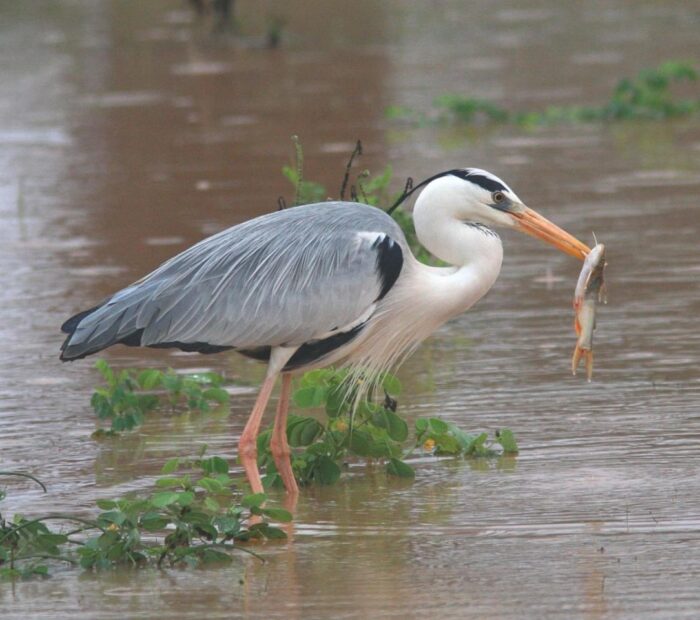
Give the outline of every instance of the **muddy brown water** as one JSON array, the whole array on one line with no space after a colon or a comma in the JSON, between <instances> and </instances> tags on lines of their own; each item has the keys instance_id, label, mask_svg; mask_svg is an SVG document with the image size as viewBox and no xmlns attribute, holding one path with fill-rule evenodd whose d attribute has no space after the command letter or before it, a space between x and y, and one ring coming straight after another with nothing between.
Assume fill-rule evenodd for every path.
<instances>
[{"instance_id":1,"label":"muddy brown water","mask_svg":"<svg viewBox=\"0 0 700 620\"><path fill-rule=\"evenodd\" d=\"M265 20L252 3L239 3L245 36L234 42L210 37L181 2L0 2L0 469L30 471L45 480L49 494L10 480L2 513L40 514L51 509L89 514L96 498L149 489L164 460L208 444L211 452L231 458L255 394L250 388L235 396L230 413L150 418L139 432L100 444L89 437L96 424L88 399L99 378L89 360L63 366L57 361L61 320L134 280L201 237L276 207L277 195L291 193L279 170L291 157L290 134L302 136L308 174L336 190L346 156L358 136L366 143L363 165L377 171L390 161L398 178L467 165L482 166L503 176L526 202L585 240L593 230L609 249L610 304L600 310L594 383L570 376L571 297L579 265L530 238L504 233L506 260L497 286L477 307L437 332L399 372L406 389L399 405L409 418L438 414L470 430L514 429L522 449L519 457L482 462L421 458L414 484L388 479L378 470L353 469L337 486L303 490L296 513L293 542L261 547L265 565L245 556L226 569L88 573L58 568L48 581L0 583L0 615L4 618L296 618L435 617L454 618L696 618L700 613L700 332L696 318L700 312L700 124L696 121L547 128L528 132L513 128L412 128L387 122L382 111L391 103L426 109L437 94L459 91L517 107L602 100L618 78L669 58L698 59L700 14L697 3L507 1L452 2L269 2L266 10L288 15L284 47L270 52L258 44ZM117 367L152 366L223 371L241 386L255 386L263 370L233 354L209 357L116 348L104 356Z\"/></svg>"}]
</instances>

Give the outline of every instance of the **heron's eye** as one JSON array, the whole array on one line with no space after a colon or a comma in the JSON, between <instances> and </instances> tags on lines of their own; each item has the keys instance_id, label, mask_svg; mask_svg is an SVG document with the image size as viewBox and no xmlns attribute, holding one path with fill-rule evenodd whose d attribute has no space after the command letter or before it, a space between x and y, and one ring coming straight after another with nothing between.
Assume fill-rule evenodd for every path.
<instances>
[{"instance_id":1,"label":"heron's eye","mask_svg":"<svg viewBox=\"0 0 700 620\"><path fill-rule=\"evenodd\" d=\"M506 197L505 198L505 194L501 191L496 191L492 193L492 198L495 204L496 203L500 203L504 201Z\"/></svg>"}]
</instances>

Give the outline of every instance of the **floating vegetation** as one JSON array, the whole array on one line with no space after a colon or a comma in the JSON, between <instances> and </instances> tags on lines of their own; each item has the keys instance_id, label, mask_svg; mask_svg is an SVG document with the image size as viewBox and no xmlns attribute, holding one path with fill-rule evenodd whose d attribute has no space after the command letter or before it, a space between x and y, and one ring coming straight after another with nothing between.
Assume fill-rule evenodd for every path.
<instances>
[{"instance_id":1,"label":"floating vegetation","mask_svg":"<svg viewBox=\"0 0 700 620\"><path fill-rule=\"evenodd\" d=\"M289 522L293 518L287 510L267 507L265 494L242 495L237 491L229 474L229 465L225 459L215 456L205 458L203 450L196 459L172 459L166 462L152 492L144 496L135 495L113 500L99 500L95 503L101 511L93 520L57 512L31 518L18 515L6 520L0 512L0 580L46 576L52 564L65 563L91 570L109 569L120 566L193 567L213 563L230 563L235 549L256 555L239 544L247 541L285 539L286 533L269 522ZM30 478L46 489L41 482L29 475L16 472L0 472L0 476L21 476ZM0 502L6 497L5 490L0 487Z\"/></svg>"},{"instance_id":2,"label":"floating vegetation","mask_svg":"<svg viewBox=\"0 0 700 620\"><path fill-rule=\"evenodd\" d=\"M401 383L394 375L386 374L378 385L354 407L354 387L346 369L329 368L308 371L300 379L291 399L298 408L323 410L325 417L290 415L287 424L287 438L293 450L292 465L297 481L302 485L317 483L327 485L337 482L342 472L342 466L348 459L360 459L385 461L387 474L408 477L414 477L413 467L402 461L416 451L443 456L497 456L501 453L517 453L517 446L510 430L498 431L491 442L486 433L473 435L463 431L453 424L437 418L419 419L415 422L414 440L409 440L409 424L397 411L397 397L401 391ZM191 410L207 411L210 401L226 403L230 395L221 387L223 378L215 373L192 375L177 375L171 370L162 372L155 369L114 371L104 360L98 360L97 366L107 383L107 387L97 388L92 398L93 407L101 419L110 419L113 427L107 431L97 431L94 436L117 435L120 431L132 430L141 424L147 412L163 406L184 406ZM266 468L265 488L277 487L281 485L269 447L272 428L268 428L258 436L258 463ZM162 394L152 393L155 388L161 388ZM380 395L374 399L372 393Z\"/></svg>"},{"instance_id":3,"label":"floating vegetation","mask_svg":"<svg viewBox=\"0 0 700 620\"><path fill-rule=\"evenodd\" d=\"M466 433L455 425L437 418L419 418L415 423L415 437L409 442L409 426L405 419L397 413L397 397L401 391L401 384L395 376L387 373L375 391L380 393L379 399L364 399L353 409L352 384L348 385L348 370L325 368L307 372L301 379L291 398L297 407L318 409L324 412L326 418L320 421L317 417L292 415L288 418L287 435L292 451L292 467L297 481L302 485L317 483L328 485L338 481L342 472L342 466L347 460L358 459L384 462L386 473L395 476L413 478L416 472L405 460L417 450L424 454L476 457L489 457L517 453L518 449L513 433L507 429L497 432L493 441L489 441L487 433L475 434ZM266 471L263 481L265 488L283 487L269 448L273 428L267 428L258 438L258 462Z\"/></svg>"},{"instance_id":4,"label":"floating vegetation","mask_svg":"<svg viewBox=\"0 0 700 620\"><path fill-rule=\"evenodd\" d=\"M564 106L550 106L540 111L510 111L491 101L454 94L445 94L435 99L433 111L429 114L423 114L402 106L390 106L386 112L388 118L423 125L434 123L484 124L509 123L524 127L564 123L586 123L631 120L662 120L690 116L700 113L700 99L683 99L676 97L672 89L673 85L684 82L695 82L699 75L691 64L678 61L668 61L655 68L641 70L634 78L622 78L613 90L607 103L597 106L570 105Z\"/></svg>"},{"instance_id":5,"label":"floating vegetation","mask_svg":"<svg viewBox=\"0 0 700 620\"><path fill-rule=\"evenodd\" d=\"M109 420L111 425L110 429L97 431L98 436L112 435L124 431L128 431L142 424L146 413L159 407L168 406L172 409L184 405L187 409L208 412L212 404L221 405L229 403L229 393L221 387L225 379L219 375L211 372L188 375L177 374L171 368L164 372L151 368L139 371L123 370L116 373L105 360L98 360L95 365L107 385L96 388L90 401L94 410L100 420Z\"/></svg>"}]
</instances>

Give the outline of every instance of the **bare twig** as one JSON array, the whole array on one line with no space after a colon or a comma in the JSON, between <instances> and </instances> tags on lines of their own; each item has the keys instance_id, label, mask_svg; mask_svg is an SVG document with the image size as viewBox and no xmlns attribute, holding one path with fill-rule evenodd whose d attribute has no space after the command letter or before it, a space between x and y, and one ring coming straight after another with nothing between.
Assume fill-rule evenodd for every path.
<instances>
[{"instance_id":1,"label":"bare twig","mask_svg":"<svg viewBox=\"0 0 700 620\"><path fill-rule=\"evenodd\" d=\"M22 477L30 479L35 482L41 487L44 492L48 492L45 486L40 480L33 476L29 474L22 472L0 471L0 476L13 476Z\"/></svg>"},{"instance_id":2,"label":"bare twig","mask_svg":"<svg viewBox=\"0 0 700 620\"><path fill-rule=\"evenodd\" d=\"M341 185L340 192L340 201L345 200L345 193L349 179L350 171L356 157L361 156L363 152L361 140L358 140L354 149L351 154L346 166L344 177Z\"/></svg>"}]
</instances>

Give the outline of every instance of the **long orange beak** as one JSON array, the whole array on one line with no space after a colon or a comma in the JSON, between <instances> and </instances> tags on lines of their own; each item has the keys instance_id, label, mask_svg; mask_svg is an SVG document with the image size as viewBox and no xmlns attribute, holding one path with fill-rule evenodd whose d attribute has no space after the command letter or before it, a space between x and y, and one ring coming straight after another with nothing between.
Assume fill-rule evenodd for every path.
<instances>
[{"instance_id":1,"label":"long orange beak","mask_svg":"<svg viewBox=\"0 0 700 620\"><path fill-rule=\"evenodd\" d=\"M540 239L552 245L572 257L584 260L587 255L591 251L589 247L533 210L527 207L523 207L520 211L511 211L510 214L516 222L516 228L521 231Z\"/></svg>"}]
</instances>

